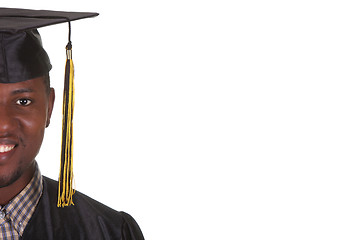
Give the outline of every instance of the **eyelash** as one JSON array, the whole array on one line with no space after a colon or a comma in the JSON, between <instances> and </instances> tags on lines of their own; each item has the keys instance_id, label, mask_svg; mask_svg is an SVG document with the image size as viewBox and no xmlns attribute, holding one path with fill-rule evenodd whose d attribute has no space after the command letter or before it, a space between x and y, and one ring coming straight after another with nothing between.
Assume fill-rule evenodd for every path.
<instances>
[{"instance_id":1,"label":"eyelash","mask_svg":"<svg viewBox=\"0 0 351 240\"><path fill-rule=\"evenodd\" d=\"M21 98L22 99L18 99L16 102L16 104L20 105L21 106L27 106L31 104L32 102L32 100L25 98ZM26 103L23 103L24 102Z\"/></svg>"}]
</instances>

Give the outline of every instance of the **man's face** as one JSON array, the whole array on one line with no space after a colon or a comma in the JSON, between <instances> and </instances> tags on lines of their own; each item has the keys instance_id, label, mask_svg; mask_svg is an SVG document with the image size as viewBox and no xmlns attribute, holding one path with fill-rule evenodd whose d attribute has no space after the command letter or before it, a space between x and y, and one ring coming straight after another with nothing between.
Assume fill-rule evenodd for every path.
<instances>
[{"instance_id":1,"label":"man's face","mask_svg":"<svg viewBox=\"0 0 351 240\"><path fill-rule=\"evenodd\" d=\"M49 123L54 101L54 91L52 88L49 94L47 93L44 82L44 78L36 78L22 82L6 84L0 83L0 188L10 185L24 176L28 174L29 171L33 171L33 167L34 160L39 151L43 138L45 129Z\"/></svg>"}]
</instances>

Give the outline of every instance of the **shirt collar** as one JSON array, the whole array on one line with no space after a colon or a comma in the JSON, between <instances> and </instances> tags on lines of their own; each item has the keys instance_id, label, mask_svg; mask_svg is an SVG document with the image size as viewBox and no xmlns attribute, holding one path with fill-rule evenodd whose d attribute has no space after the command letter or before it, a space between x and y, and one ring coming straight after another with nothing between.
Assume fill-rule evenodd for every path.
<instances>
[{"instance_id":1,"label":"shirt collar","mask_svg":"<svg viewBox=\"0 0 351 240\"><path fill-rule=\"evenodd\" d=\"M21 236L34 211L37 205L42 194L43 186L42 180L42 176L36 162L36 169L34 174L31 180L23 190L5 206L2 208L5 209L6 215L12 222L13 226Z\"/></svg>"}]
</instances>

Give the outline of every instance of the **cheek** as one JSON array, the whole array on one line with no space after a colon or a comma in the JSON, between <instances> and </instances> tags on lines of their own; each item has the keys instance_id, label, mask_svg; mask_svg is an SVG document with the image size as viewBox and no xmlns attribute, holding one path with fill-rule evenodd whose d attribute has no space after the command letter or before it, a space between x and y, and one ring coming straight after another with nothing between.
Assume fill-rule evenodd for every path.
<instances>
[{"instance_id":1,"label":"cheek","mask_svg":"<svg viewBox=\"0 0 351 240\"><path fill-rule=\"evenodd\" d=\"M41 118L39 119L33 119L29 120L29 119L26 120L21 122L21 128L20 132L19 137L21 144L20 144L22 151L20 151L21 155L20 158L22 162L26 162L31 161L36 158L40 150L43 141L45 129L45 120L44 122Z\"/></svg>"},{"instance_id":2,"label":"cheek","mask_svg":"<svg viewBox=\"0 0 351 240\"><path fill-rule=\"evenodd\" d=\"M23 139L26 143L26 145L36 145L41 144L44 135L46 124L46 113L44 112L34 112L33 110L33 113L22 116L19 119L20 131Z\"/></svg>"},{"instance_id":3,"label":"cheek","mask_svg":"<svg viewBox=\"0 0 351 240\"><path fill-rule=\"evenodd\" d=\"M40 129L44 127L45 128L46 119L47 119L45 111L33 111L33 112L26 114L24 114L18 118L21 124L25 129L30 130Z\"/></svg>"}]
</instances>

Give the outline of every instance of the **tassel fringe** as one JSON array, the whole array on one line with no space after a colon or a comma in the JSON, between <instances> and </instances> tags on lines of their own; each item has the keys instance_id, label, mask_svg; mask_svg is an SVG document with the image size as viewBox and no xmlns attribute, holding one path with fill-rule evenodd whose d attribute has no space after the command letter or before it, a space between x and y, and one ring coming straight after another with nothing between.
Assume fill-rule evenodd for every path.
<instances>
[{"instance_id":1,"label":"tassel fringe","mask_svg":"<svg viewBox=\"0 0 351 240\"><path fill-rule=\"evenodd\" d=\"M67 206L74 205L73 200L73 195L75 191L73 187L73 122L74 100L74 67L72 57L71 43L69 42L66 48L67 57L65 71L64 95L63 98L63 110L62 133L62 138L61 159L60 168L58 198L57 207L63 207Z\"/></svg>"}]
</instances>

